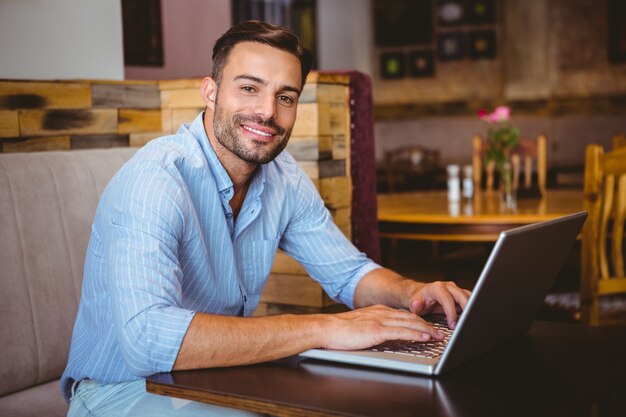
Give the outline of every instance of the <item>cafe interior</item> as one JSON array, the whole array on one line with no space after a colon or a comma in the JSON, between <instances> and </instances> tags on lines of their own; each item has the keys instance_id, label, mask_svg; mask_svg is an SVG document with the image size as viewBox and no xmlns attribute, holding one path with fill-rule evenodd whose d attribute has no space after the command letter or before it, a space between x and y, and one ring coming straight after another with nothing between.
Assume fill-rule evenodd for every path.
<instances>
[{"instance_id":1,"label":"cafe interior","mask_svg":"<svg viewBox=\"0 0 626 417\"><path fill-rule=\"evenodd\" d=\"M315 184L339 229L363 252L382 265L418 281L450 280L470 290L475 286L501 232L586 210L588 217L536 315L537 319L578 328L600 328L610 335L626 324L626 288L624 236L626 207L626 4L621 0L143 0L102 1L38 0L26 2L0 1L0 263L3 357L15 358L0 373L0 416L4 407L14 415L58 415L54 388L64 367L80 293L84 256L97 200L108 180L136 149L194 119L204 106L198 91L201 79L210 72L212 43L233 24L255 18L291 28L314 53L314 67L300 98L297 120L287 149ZM335 313L346 309L331 299L298 262L279 250L255 315ZM620 391L609 391L568 415L618 416L626 414L626 366L621 358ZM456 414L453 406L433 415L472 415L463 404ZM268 414L292 415L287 411L272 408ZM306 414L301 415L388 415L381 414ZM28 414L34 410L47 410L53 414Z\"/></svg>"}]
</instances>

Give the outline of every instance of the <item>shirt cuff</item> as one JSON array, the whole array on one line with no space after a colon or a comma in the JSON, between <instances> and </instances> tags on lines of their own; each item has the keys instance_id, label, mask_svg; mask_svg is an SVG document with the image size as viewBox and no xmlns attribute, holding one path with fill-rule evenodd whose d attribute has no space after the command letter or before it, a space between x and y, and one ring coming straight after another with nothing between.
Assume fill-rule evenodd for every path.
<instances>
[{"instance_id":1,"label":"shirt cuff","mask_svg":"<svg viewBox=\"0 0 626 417\"><path fill-rule=\"evenodd\" d=\"M370 262L357 270L353 277L348 284L341 293L339 302L340 301L351 309L354 309L354 295L357 286L361 279L368 273L376 269L383 268L374 262Z\"/></svg>"},{"instance_id":2,"label":"shirt cuff","mask_svg":"<svg viewBox=\"0 0 626 417\"><path fill-rule=\"evenodd\" d=\"M174 365L184 338L187 332L195 313L194 311L173 307L168 307L162 309L154 320L152 335L149 339L153 341L153 348L150 352L150 361L159 372L170 372Z\"/></svg>"}]
</instances>

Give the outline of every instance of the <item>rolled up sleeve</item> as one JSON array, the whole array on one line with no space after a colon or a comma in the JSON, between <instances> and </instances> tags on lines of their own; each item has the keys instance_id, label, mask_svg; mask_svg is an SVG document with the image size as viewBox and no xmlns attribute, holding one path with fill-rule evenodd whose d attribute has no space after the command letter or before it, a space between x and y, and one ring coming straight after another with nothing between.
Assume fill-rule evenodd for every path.
<instances>
[{"instance_id":1,"label":"rolled up sleeve","mask_svg":"<svg viewBox=\"0 0 626 417\"><path fill-rule=\"evenodd\" d=\"M102 229L101 234L107 257L105 264L110 278L107 282L114 322L114 329L122 355L130 372L138 376L144 376L171 370L194 313L181 307L183 274L177 256L185 225L183 189L164 169L148 165L132 176L125 176L125 183L111 185L116 189L108 195L115 195L116 200L111 202L111 210L107 211L106 227Z\"/></svg>"}]
</instances>

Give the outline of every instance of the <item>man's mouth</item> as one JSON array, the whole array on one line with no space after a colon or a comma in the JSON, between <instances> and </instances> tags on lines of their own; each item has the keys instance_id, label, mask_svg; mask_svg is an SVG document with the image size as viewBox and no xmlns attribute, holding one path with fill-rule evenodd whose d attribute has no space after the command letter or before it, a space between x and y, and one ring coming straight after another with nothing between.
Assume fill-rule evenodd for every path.
<instances>
[{"instance_id":1,"label":"man's mouth","mask_svg":"<svg viewBox=\"0 0 626 417\"><path fill-rule=\"evenodd\" d=\"M245 125L242 124L241 126L243 130L245 130L257 135L267 138L272 138L275 134L275 133L270 131L266 131L255 128Z\"/></svg>"}]
</instances>

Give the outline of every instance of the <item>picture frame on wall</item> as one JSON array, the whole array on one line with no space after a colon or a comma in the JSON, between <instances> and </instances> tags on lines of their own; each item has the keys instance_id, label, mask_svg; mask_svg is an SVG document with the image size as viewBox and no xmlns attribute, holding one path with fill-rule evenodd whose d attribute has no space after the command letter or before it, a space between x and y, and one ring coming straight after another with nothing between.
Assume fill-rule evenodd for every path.
<instances>
[{"instance_id":1,"label":"picture frame on wall","mask_svg":"<svg viewBox=\"0 0 626 417\"><path fill-rule=\"evenodd\" d=\"M619 64L626 63L626 3L622 0L609 0L608 9L608 58L610 63Z\"/></svg>"},{"instance_id":2,"label":"picture frame on wall","mask_svg":"<svg viewBox=\"0 0 626 417\"><path fill-rule=\"evenodd\" d=\"M122 18L123 30L124 64L127 66L145 66L160 67L164 65L161 11L161 5L160 0L122 0Z\"/></svg>"},{"instance_id":3,"label":"picture frame on wall","mask_svg":"<svg viewBox=\"0 0 626 417\"><path fill-rule=\"evenodd\" d=\"M482 30L480 31L472 31L468 33L468 41L469 57L476 60L481 59L494 59L496 56L496 34L494 30Z\"/></svg>"},{"instance_id":4,"label":"picture frame on wall","mask_svg":"<svg viewBox=\"0 0 626 417\"><path fill-rule=\"evenodd\" d=\"M434 76L434 70L435 64L434 55L434 51L430 50L425 50L423 51L413 51L408 54L409 70L411 77L415 78L430 77Z\"/></svg>"},{"instance_id":5,"label":"picture frame on wall","mask_svg":"<svg viewBox=\"0 0 626 417\"><path fill-rule=\"evenodd\" d=\"M233 23L234 24L249 20L260 20L269 23L289 28L297 35L300 40L312 53L314 57L313 69L317 69L317 63L316 4L316 0L231 0Z\"/></svg>"},{"instance_id":6,"label":"picture frame on wall","mask_svg":"<svg viewBox=\"0 0 626 417\"><path fill-rule=\"evenodd\" d=\"M433 5L431 0L374 0L373 6L374 19L375 41L376 45L381 47L405 46L410 45L424 45L431 44L434 38L433 13Z\"/></svg>"},{"instance_id":7,"label":"picture frame on wall","mask_svg":"<svg viewBox=\"0 0 626 417\"><path fill-rule=\"evenodd\" d=\"M473 25L494 24L496 20L496 7L495 0L466 0L467 2L466 14L467 22Z\"/></svg>"},{"instance_id":8,"label":"picture frame on wall","mask_svg":"<svg viewBox=\"0 0 626 417\"><path fill-rule=\"evenodd\" d=\"M380 67L381 77L384 79L399 79L405 77L406 73L406 61L405 54L401 52L388 52L380 54Z\"/></svg>"},{"instance_id":9,"label":"picture frame on wall","mask_svg":"<svg viewBox=\"0 0 626 417\"><path fill-rule=\"evenodd\" d=\"M458 31L460 32L450 32L440 33L438 37L437 48L439 60L444 62L461 60L465 58L465 33Z\"/></svg>"},{"instance_id":10,"label":"picture frame on wall","mask_svg":"<svg viewBox=\"0 0 626 417\"><path fill-rule=\"evenodd\" d=\"M452 27L459 26L465 23L466 7L465 0L438 0L437 7L438 25L442 27Z\"/></svg>"}]
</instances>

